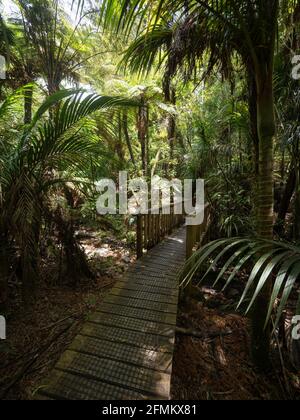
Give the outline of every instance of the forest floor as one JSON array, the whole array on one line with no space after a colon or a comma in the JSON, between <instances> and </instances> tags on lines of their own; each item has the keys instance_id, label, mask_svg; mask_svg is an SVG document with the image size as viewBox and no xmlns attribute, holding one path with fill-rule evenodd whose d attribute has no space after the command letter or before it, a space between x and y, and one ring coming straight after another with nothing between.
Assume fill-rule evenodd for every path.
<instances>
[{"instance_id":1,"label":"forest floor","mask_svg":"<svg viewBox=\"0 0 300 420\"><path fill-rule=\"evenodd\" d=\"M7 318L7 341L0 341L0 399L23 400L32 399L41 381L51 370L76 335L89 314L94 312L106 295L135 259L134 248L127 245L125 240L120 239L110 232L106 235L100 235L93 230L86 229L79 232L81 244L84 248L91 267L96 276L95 280L85 281L76 287L68 285L67 279L61 278L61 284L56 284L58 275L56 266L49 264L43 269L42 280L37 293L35 305L24 310L20 302L19 294L16 295Z\"/></svg>"},{"instance_id":2,"label":"forest floor","mask_svg":"<svg viewBox=\"0 0 300 420\"><path fill-rule=\"evenodd\" d=\"M79 231L81 243L85 250L96 277L95 281L85 281L80 286L72 287L62 280L62 284L57 284L57 267L47 265L43 271L43 278L37 294L36 304L24 311L17 294L8 316L8 341L0 341L0 399L33 399L42 378L46 377L78 332L88 315L94 311L116 282L135 260L134 247L127 246L126 241L109 232L99 235L93 228ZM267 376L257 373L249 358L250 326L248 319L234 312L234 303L239 292L235 286L224 294L213 291L208 285L199 290L200 295L179 307L178 327L196 331L203 338L177 333L172 380L172 400L251 400L300 399L300 372L295 372L287 362L283 369L278 351L274 352L274 369L272 375Z\"/></svg>"},{"instance_id":3,"label":"forest floor","mask_svg":"<svg viewBox=\"0 0 300 420\"><path fill-rule=\"evenodd\" d=\"M194 334L196 332L197 336L177 334L176 347L173 365L172 390L172 398L178 400L300 400L300 373L291 364L287 353L282 352L282 361L277 347L273 345L272 360L273 368L271 374L262 374L257 371L251 361L250 352L250 320L235 312L236 298L239 293L237 289L230 289L225 293L217 292L209 287L204 287L199 290L202 299L191 299L179 308L178 326Z\"/></svg>"}]
</instances>

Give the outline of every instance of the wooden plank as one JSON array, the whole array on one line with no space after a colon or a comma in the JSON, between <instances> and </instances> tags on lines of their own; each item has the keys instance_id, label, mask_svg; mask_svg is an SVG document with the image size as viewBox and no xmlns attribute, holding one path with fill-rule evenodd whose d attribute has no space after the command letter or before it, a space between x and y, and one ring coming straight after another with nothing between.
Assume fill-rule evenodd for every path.
<instances>
[{"instance_id":1,"label":"wooden plank","mask_svg":"<svg viewBox=\"0 0 300 420\"><path fill-rule=\"evenodd\" d=\"M171 374L172 353L160 352L145 348L138 347L127 344L116 342L107 341L99 339L82 336L77 336L71 345L69 349L78 352L111 360L115 360L130 364L155 370Z\"/></svg>"},{"instance_id":2,"label":"wooden plank","mask_svg":"<svg viewBox=\"0 0 300 420\"><path fill-rule=\"evenodd\" d=\"M155 259L155 268L158 272L159 271L161 270L167 272L165 273L170 273L170 269L173 272L177 271L182 267L182 263L177 261L171 261L167 262L167 257L164 257L159 259ZM139 261L137 263L134 268L141 269L149 268L153 269L153 257L152 260L148 257Z\"/></svg>"},{"instance_id":3,"label":"wooden plank","mask_svg":"<svg viewBox=\"0 0 300 420\"><path fill-rule=\"evenodd\" d=\"M148 260L153 260L154 257L157 260L162 259L167 260L173 262L173 261L178 262L176 261L180 260L180 262L185 258L185 254L183 253L179 253L174 250L173 252L169 251L168 252L164 252L163 249L161 251L157 251L155 247L154 250L149 251L145 256L143 260L147 261Z\"/></svg>"},{"instance_id":4,"label":"wooden plank","mask_svg":"<svg viewBox=\"0 0 300 420\"><path fill-rule=\"evenodd\" d=\"M143 277L147 277L156 279L161 280L161 279L169 281L174 283L176 277L177 271L176 271L172 273L172 270L168 271L170 272L165 272L157 268L141 267L135 267L137 268L131 270L126 273L125 278L138 279L139 276Z\"/></svg>"},{"instance_id":5,"label":"wooden plank","mask_svg":"<svg viewBox=\"0 0 300 420\"><path fill-rule=\"evenodd\" d=\"M152 294L156 294L158 293L162 296L168 296L172 297L176 296L178 298L179 293L178 292L178 288L176 287L169 288L164 286L165 285L153 285L143 282L136 282L135 280L127 281L121 280L116 283L115 288L122 289L137 291L143 291L146 293Z\"/></svg>"},{"instance_id":6,"label":"wooden plank","mask_svg":"<svg viewBox=\"0 0 300 420\"><path fill-rule=\"evenodd\" d=\"M143 217L142 215L138 215L137 218L137 241L136 245L137 253L137 257L138 259L142 257L143 255Z\"/></svg>"},{"instance_id":7,"label":"wooden plank","mask_svg":"<svg viewBox=\"0 0 300 420\"><path fill-rule=\"evenodd\" d=\"M149 276L148 273L143 273L145 274L140 274L136 277L132 277L128 279L128 284L134 283L143 285L148 286L158 287L166 289L172 289L177 290L178 288L178 284L179 284L178 280L171 280L163 277L159 277L157 274L154 278L154 276Z\"/></svg>"},{"instance_id":8,"label":"wooden plank","mask_svg":"<svg viewBox=\"0 0 300 420\"><path fill-rule=\"evenodd\" d=\"M161 372L157 372L150 369L133 366L126 363L104 359L67 350L63 355L57 364L56 369L85 377L85 378L103 382L122 388L144 393L155 396L159 396L168 399L170 392L170 375Z\"/></svg>"},{"instance_id":9,"label":"wooden plank","mask_svg":"<svg viewBox=\"0 0 300 420\"><path fill-rule=\"evenodd\" d=\"M172 338L174 335L174 326L163 323L151 321L146 321L141 319L129 318L118 315L107 313L102 313L96 312L88 318L89 321L98 324L109 326L117 327L139 332L150 333L164 336Z\"/></svg>"},{"instance_id":10,"label":"wooden plank","mask_svg":"<svg viewBox=\"0 0 300 420\"><path fill-rule=\"evenodd\" d=\"M111 304L124 306L132 308L144 309L148 309L152 311L159 312L163 312L173 314L177 314L177 304L163 303L151 301L137 299L127 296L116 296L111 294L104 299L104 303L108 303Z\"/></svg>"},{"instance_id":11,"label":"wooden plank","mask_svg":"<svg viewBox=\"0 0 300 420\"><path fill-rule=\"evenodd\" d=\"M96 380L76 375L55 369L51 373L44 381L41 385L36 399L43 400L48 397L49 397L55 400L89 400L93 401L106 400L130 400L147 399L151 398L143 393L126 389L106 383Z\"/></svg>"},{"instance_id":12,"label":"wooden plank","mask_svg":"<svg viewBox=\"0 0 300 420\"><path fill-rule=\"evenodd\" d=\"M177 246L173 249L174 250L170 249L165 250L165 246L160 248L159 248L159 244L158 246L152 249L145 255L145 259L152 257L153 258L159 258L163 255L166 259L168 255L170 256L170 260L184 259L185 257L185 252L181 250L179 251Z\"/></svg>"},{"instance_id":13,"label":"wooden plank","mask_svg":"<svg viewBox=\"0 0 300 420\"><path fill-rule=\"evenodd\" d=\"M110 295L123 297L127 297L137 299L142 301L144 300L150 303L154 302L177 305L178 301L178 294L170 295L166 294L164 295L158 292L160 290L154 290L154 294L148 291L144 291L143 289L139 290L129 290L125 288L118 288L116 287L110 291Z\"/></svg>"},{"instance_id":14,"label":"wooden plank","mask_svg":"<svg viewBox=\"0 0 300 420\"><path fill-rule=\"evenodd\" d=\"M137 331L129 330L121 328L111 326L99 325L93 323L87 322L84 326L80 332L80 335L87 336L92 338L96 338L103 339L109 341L128 344L138 347L153 350L159 352L167 352L169 353L173 351L174 343L174 336L170 337Z\"/></svg>"},{"instance_id":15,"label":"wooden plank","mask_svg":"<svg viewBox=\"0 0 300 420\"><path fill-rule=\"evenodd\" d=\"M161 312L155 312L150 310L127 307L117 305L109 304L102 303L97 312L112 314L116 315L135 319L140 320L157 322L175 326L176 324L176 314L165 313Z\"/></svg>"}]
</instances>

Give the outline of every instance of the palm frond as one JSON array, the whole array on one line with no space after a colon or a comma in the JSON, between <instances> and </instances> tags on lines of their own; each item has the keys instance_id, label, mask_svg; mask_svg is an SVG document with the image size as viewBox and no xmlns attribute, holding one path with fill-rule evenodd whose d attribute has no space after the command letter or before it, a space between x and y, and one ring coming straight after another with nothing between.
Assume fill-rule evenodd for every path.
<instances>
[{"instance_id":1,"label":"palm frond","mask_svg":"<svg viewBox=\"0 0 300 420\"><path fill-rule=\"evenodd\" d=\"M120 67L125 69L128 68L132 71L138 73L139 75L143 74L147 74L155 67L159 69L167 58L168 49L171 45L173 37L173 32L172 28L164 25L158 25L143 34L131 43L129 47L125 53L120 65Z\"/></svg>"},{"instance_id":2,"label":"palm frond","mask_svg":"<svg viewBox=\"0 0 300 420\"><path fill-rule=\"evenodd\" d=\"M181 287L185 288L195 277L204 264L212 260L208 269L197 284L201 284L210 272L217 269L219 264L221 265L220 272L214 284L214 288L221 280L225 281L225 285L223 288L224 291L240 273L251 266L250 273L242 295L238 304L237 309L249 298L250 302L246 310L246 314L251 310L258 297L266 285L271 281L273 285L273 290L269 305L268 312L265 325L268 325L275 306L276 300L280 298L280 303L276 311L276 319L275 326L276 328L290 296L297 281L300 277L300 249L293 245L287 243L246 238L232 238L228 240L217 240L205 246L194 254L187 263L181 274ZM276 276L276 280L272 281L274 276Z\"/></svg>"}]
</instances>

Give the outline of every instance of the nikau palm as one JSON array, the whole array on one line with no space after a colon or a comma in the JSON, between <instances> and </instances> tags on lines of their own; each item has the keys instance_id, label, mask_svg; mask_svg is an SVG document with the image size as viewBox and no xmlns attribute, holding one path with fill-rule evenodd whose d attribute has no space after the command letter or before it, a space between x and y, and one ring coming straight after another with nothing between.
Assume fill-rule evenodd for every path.
<instances>
[{"instance_id":1,"label":"nikau palm","mask_svg":"<svg viewBox=\"0 0 300 420\"><path fill-rule=\"evenodd\" d=\"M11 255L15 246L19 248L22 277L22 281L25 297L33 293L35 280L38 276L39 244L42 221L52 219L57 220L57 215L51 216L51 209L49 205L51 191L59 186L63 187L70 179L65 178L64 173L76 168L79 174L91 162L87 157L99 156L100 151L98 144L93 142L83 133L88 125L87 117L96 111L107 110L114 108L123 107L127 109L136 103L125 99L101 96L73 91L61 91L51 96L38 110L29 126L25 126L13 151L4 149L0 159L0 258L1 290L5 292L8 279ZM0 109L2 116L9 112L10 104L15 102L21 94L14 94L3 103ZM50 117L46 115L52 107L60 104L54 116ZM62 222L59 217L58 223Z\"/></svg>"},{"instance_id":2,"label":"nikau palm","mask_svg":"<svg viewBox=\"0 0 300 420\"><path fill-rule=\"evenodd\" d=\"M185 75L190 76L201 68L201 61L207 52L209 59L208 73L218 65L228 77L232 70L232 56L237 55L243 63L249 79L254 82L253 96L254 114L257 121L257 134L258 144L255 148L256 152L258 191L256 201L257 211L256 232L258 237L270 241L273 237L274 207L273 179L275 122L273 77L274 58L279 16L295 7L295 2L275 0L256 1L214 0L209 1L193 0L186 1L174 0L168 1L162 0L152 3L141 0L116 2L112 0L103 3L101 16L105 24L129 35L133 27L142 33L140 38L129 48L126 59L134 70L149 70L157 61L160 68L164 61L167 76L172 77L181 69L185 70ZM253 316L253 343L252 347L254 360L261 367L268 365L269 357L270 330L264 326L272 284L271 275L269 277L256 300Z\"/></svg>"}]
</instances>

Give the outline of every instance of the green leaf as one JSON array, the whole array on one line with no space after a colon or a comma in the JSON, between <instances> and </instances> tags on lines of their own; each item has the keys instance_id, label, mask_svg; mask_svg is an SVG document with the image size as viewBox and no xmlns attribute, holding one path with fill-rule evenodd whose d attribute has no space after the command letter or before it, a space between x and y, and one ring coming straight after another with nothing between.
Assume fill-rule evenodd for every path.
<instances>
[{"instance_id":1,"label":"green leaf","mask_svg":"<svg viewBox=\"0 0 300 420\"><path fill-rule=\"evenodd\" d=\"M256 289L249 305L247 309L246 313L248 313L253 305L259 294L261 292L265 285L269 280L272 273L277 266L282 260L287 258L291 255L290 251L286 251L275 257L270 261L266 267L261 275Z\"/></svg>"},{"instance_id":2,"label":"green leaf","mask_svg":"<svg viewBox=\"0 0 300 420\"><path fill-rule=\"evenodd\" d=\"M267 317L265 324L265 328L266 328L271 318L271 317L275 302L280 292L285 281L292 266L299 261L299 256L295 257L293 257L284 262L279 271L274 285L270 302Z\"/></svg>"},{"instance_id":3,"label":"green leaf","mask_svg":"<svg viewBox=\"0 0 300 420\"><path fill-rule=\"evenodd\" d=\"M280 248L276 248L271 251L267 253L260 257L258 261L256 263L252 271L244 291L242 296L237 307L237 309L239 308L244 301L248 292L252 286L255 281L255 280L259 273L264 267L266 263L274 254L275 253L280 251Z\"/></svg>"},{"instance_id":4,"label":"green leaf","mask_svg":"<svg viewBox=\"0 0 300 420\"><path fill-rule=\"evenodd\" d=\"M300 274L300 264L297 264L292 270L289 276L285 285L280 303L280 305L277 312L277 315L274 328L276 328L277 327L281 317L282 313L295 284L296 280L299 278Z\"/></svg>"}]
</instances>

